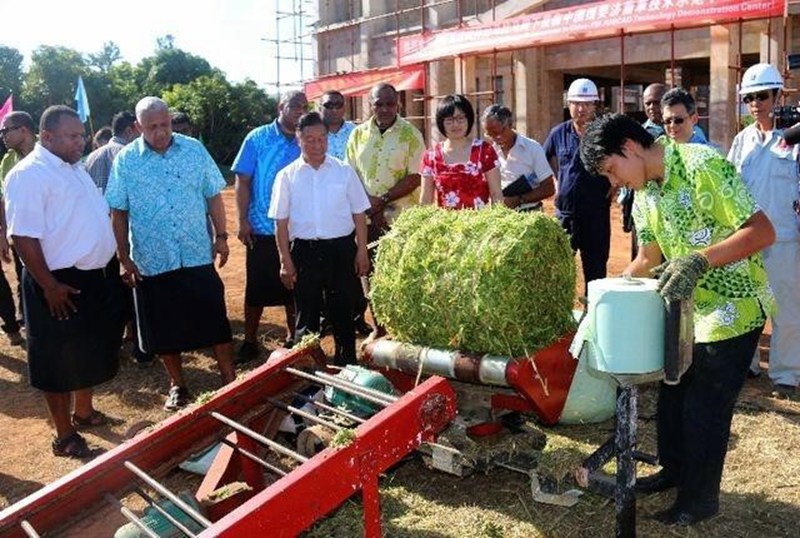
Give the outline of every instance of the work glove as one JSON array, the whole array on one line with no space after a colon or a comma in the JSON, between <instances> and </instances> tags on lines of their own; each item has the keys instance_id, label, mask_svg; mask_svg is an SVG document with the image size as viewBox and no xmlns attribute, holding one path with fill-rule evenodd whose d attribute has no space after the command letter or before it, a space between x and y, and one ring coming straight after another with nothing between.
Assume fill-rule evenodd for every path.
<instances>
[{"instance_id":1,"label":"work glove","mask_svg":"<svg viewBox=\"0 0 800 538\"><path fill-rule=\"evenodd\" d=\"M652 269L651 274L658 279L657 291L668 301L678 301L692 297L698 280L709 268L708 259L702 254L698 252L693 252L687 255L670 260Z\"/></svg>"}]
</instances>

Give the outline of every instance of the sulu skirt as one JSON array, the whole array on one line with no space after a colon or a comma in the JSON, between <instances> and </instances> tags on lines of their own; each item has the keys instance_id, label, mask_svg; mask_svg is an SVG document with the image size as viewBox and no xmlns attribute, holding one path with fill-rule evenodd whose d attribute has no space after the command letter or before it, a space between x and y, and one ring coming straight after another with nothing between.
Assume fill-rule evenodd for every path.
<instances>
[{"instance_id":1,"label":"sulu skirt","mask_svg":"<svg viewBox=\"0 0 800 538\"><path fill-rule=\"evenodd\" d=\"M144 352L158 354L172 354L214 346L232 341L232 334L226 311L224 286L212 264L194 267L183 268L153 276L144 277L134 289L134 301L140 345Z\"/></svg>"}]
</instances>

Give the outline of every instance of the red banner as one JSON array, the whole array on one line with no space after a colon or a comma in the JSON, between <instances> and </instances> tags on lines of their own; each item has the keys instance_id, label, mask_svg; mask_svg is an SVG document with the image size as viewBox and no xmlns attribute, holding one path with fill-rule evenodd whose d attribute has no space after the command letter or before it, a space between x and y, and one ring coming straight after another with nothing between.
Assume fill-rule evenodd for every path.
<instances>
[{"instance_id":1,"label":"red banner","mask_svg":"<svg viewBox=\"0 0 800 538\"><path fill-rule=\"evenodd\" d=\"M598 2L527 15L472 27L466 27L400 37L397 44L400 65L413 64L450 57L524 48L540 45L617 36L623 31L627 34L712 25L731 21L783 16L787 0L627 0Z\"/></svg>"},{"instance_id":2,"label":"red banner","mask_svg":"<svg viewBox=\"0 0 800 538\"><path fill-rule=\"evenodd\" d=\"M346 96L356 96L368 94L373 86L379 83L388 83L392 85L399 91L415 89L425 89L425 71L423 65L413 65L396 68L383 68L345 74L325 76L306 83L305 88L306 97L310 100L320 97L327 90L337 90Z\"/></svg>"}]
</instances>

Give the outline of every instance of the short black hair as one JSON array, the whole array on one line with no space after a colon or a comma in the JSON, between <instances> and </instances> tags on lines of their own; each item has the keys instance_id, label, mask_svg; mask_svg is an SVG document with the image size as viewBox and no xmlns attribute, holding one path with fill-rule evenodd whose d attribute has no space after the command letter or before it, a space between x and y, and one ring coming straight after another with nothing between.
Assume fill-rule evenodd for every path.
<instances>
[{"instance_id":1,"label":"short black hair","mask_svg":"<svg viewBox=\"0 0 800 538\"><path fill-rule=\"evenodd\" d=\"M633 119L621 113L602 115L589 124L580 141L580 156L586 170L590 173L596 175L602 175L600 168L604 160L611 155L624 155L622 150L624 143L628 140L638 143L644 148L650 148L654 142L654 138L643 126Z\"/></svg>"},{"instance_id":2,"label":"short black hair","mask_svg":"<svg viewBox=\"0 0 800 538\"><path fill-rule=\"evenodd\" d=\"M337 96L343 100L344 100L344 96L341 91L333 89L334 90L326 90L322 95L322 97L328 96L333 97L333 96Z\"/></svg>"},{"instance_id":3,"label":"short black hair","mask_svg":"<svg viewBox=\"0 0 800 538\"><path fill-rule=\"evenodd\" d=\"M304 128L311 127L317 125L323 125L327 131L327 126L324 122L321 115L317 112L309 112L300 117L297 123L296 129L298 133L302 132Z\"/></svg>"},{"instance_id":4,"label":"short black hair","mask_svg":"<svg viewBox=\"0 0 800 538\"><path fill-rule=\"evenodd\" d=\"M511 110L507 107L499 104L493 104L485 109L482 118L485 121L491 118L496 120L504 125L511 126L512 119L513 115Z\"/></svg>"},{"instance_id":5,"label":"short black hair","mask_svg":"<svg viewBox=\"0 0 800 538\"><path fill-rule=\"evenodd\" d=\"M112 137L113 133L111 127L105 126L101 128L94 134L93 141L99 145L103 145L109 141Z\"/></svg>"},{"instance_id":6,"label":"short black hair","mask_svg":"<svg viewBox=\"0 0 800 538\"><path fill-rule=\"evenodd\" d=\"M36 126L30 114L24 111L12 111L5 116L6 123L7 127L24 127L28 129L30 133L35 135Z\"/></svg>"},{"instance_id":7,"label":"short black hair","mask_svg":"<svg viewBox=\"0 0 800 538\"><path fill-rule=\"evenodd\" d=\"M121 136L126 129L133 126L136 122L136 117L132 112L126 111L117 113L113 117L111 126L114 136Z\"/></svg>"},{"instance_id":8,"label":"short black hair","mask_svg":"<svg viewBox=\"0 0 800 538\"><path fill-rule=\"evenodd\" d=\"M40 132L55 130L59 125L63 116L68 116L80 119L78 113L73 109L65 105L54 105L47 108L43 113L40 119L40 124L39 128Z\"/></svg>"},{"instance_id":9,"label":"short black hair","mask_svg":"<svg viewBox=\"0 0 800 538\"><path fill-rule=\"evenodd\" d=\"M446 136L444 124L445 119L451 117L455 114L455 110L459 109L463 112L467 119L467 133L471 132L475 117L473 108L466 96L459 94L445 96L438 104L436 112L436 124L439 131L443 136Z\"/></svg>"},{"instance_id":10,"label":"short black hair","mask_svg":"<svg viewBox=\"0 0 800 538\"><path fill-rule=\"evenodd\" d=\"M679 87L677 87L670 90L664 94L661 100L661 107L680 105L684 105L687 112L690 115L694 114L696 110L696 104L694 99L691 94L684 89Z\"/></svg>"}]
</instances>

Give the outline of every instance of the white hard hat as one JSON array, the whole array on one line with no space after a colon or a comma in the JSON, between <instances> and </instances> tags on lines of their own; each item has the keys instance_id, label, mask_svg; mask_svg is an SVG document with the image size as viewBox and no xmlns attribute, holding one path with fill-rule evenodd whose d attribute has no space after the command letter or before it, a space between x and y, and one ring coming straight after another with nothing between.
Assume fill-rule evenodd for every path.
<instances>
[{"instance_id":1,"label":"white hard hat","mask_svg":"<svg viewBox=\"0 0 800 538\"><path fill-rule=\"evenodd\" d=\"M579 78L572 82L569 87L566 100L574 102L591 102L598 101L599 99L598 91L596 85L591 80L584 78Z\"/></svg>"},{"instance_id":2,"label":"white hard hat","mask_svg":"<svg viewBox=\"0 0 800 538\"><path fill-rule=\"evenodd\" d=\"M766 63L759 63L750 67L746 70L742 79L739 95L743 95L760 92L765 90L780 89L784 88L784 82L782 77L778 71L773 65Z\"/></svg>"}]
</instances>

